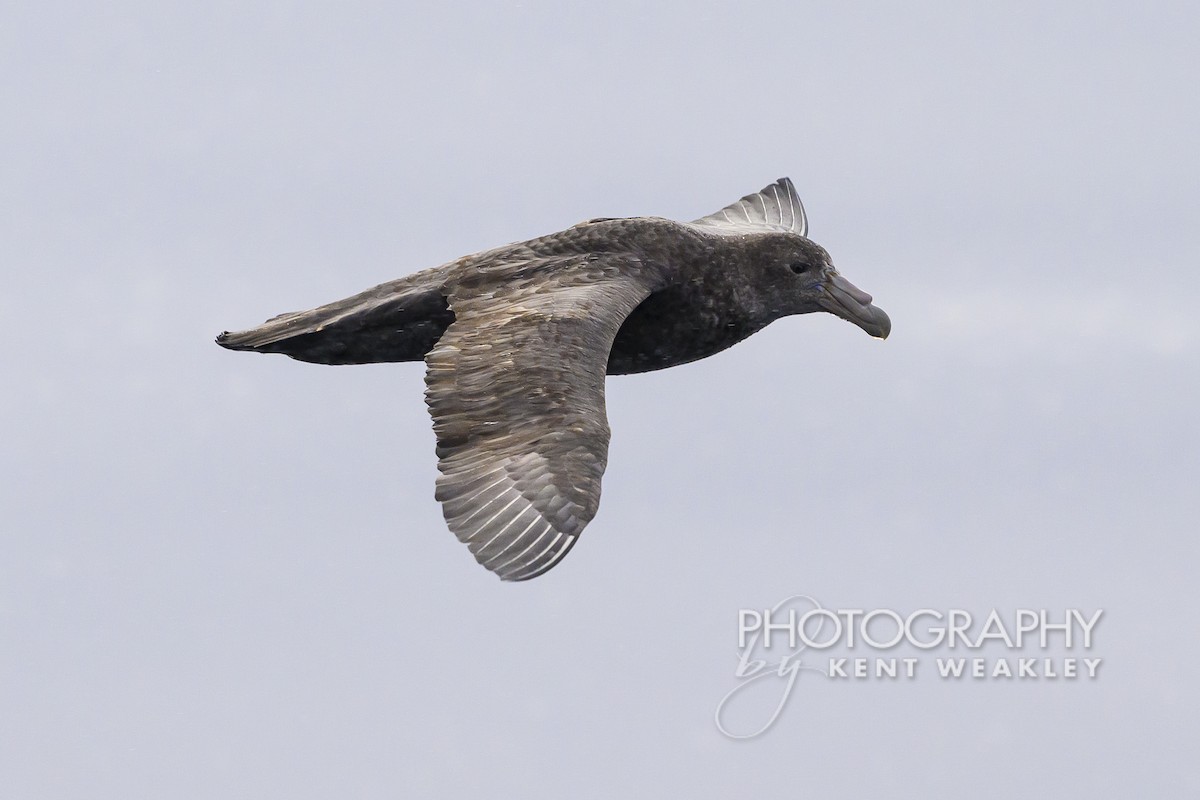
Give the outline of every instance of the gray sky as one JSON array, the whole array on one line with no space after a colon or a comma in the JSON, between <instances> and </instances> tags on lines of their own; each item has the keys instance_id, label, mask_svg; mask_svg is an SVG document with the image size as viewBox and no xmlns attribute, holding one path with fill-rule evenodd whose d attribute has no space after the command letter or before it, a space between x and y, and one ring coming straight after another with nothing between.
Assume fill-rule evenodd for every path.
<instances>
[{"instance_id":1,"label":"gray sky","mask_svg":"<svg viewBox=\"0 0 1200 800\"><path fill-rule=\"evenodd\" d=\"M593 4L583 11L532 3L450 8L390 3L184 5L118 2L92 7L28 2L6 10L0 28L0 241L4 241L0 633L0 795L27 798L431 796L723 796L786 792L824 797L977 795L1196 797L1200 790L1195 589L1200 328L1196 318L1200 168L1196 8L1191 4ZM691 220L787 174L793 177L808 208L813 238L893 317L894 335L883 343L828 315L786 319L726 353L690 366L608 382L612 444L601 512L565 562L535 582L506 586L480 568L446 529L432 494L436 468L419 364L331 368L219 350L210 339L479 249L560 229L588 217L651 214ZM716 702L734 686L737 613L799 592L832 607L1106 609L1096 636L1105 669L1095 682L803 682L770 733L745 743L726 740L712 723Z\"/></svg>"}]
</instances>

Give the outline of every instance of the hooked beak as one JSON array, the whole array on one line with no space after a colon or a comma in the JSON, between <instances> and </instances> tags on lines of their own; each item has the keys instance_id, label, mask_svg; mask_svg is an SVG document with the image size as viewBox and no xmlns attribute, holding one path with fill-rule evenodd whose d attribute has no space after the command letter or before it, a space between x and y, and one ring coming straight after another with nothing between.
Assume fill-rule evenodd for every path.
<instances>
[{"instance_id":1,"label":"hooked beak","mask_svg":"<svg viewBox=\"0 0 1200 800\"><path fill-rule=\"evenodd\" d=\"M884 311L872 304L872 296L859 289L835 271L830 270L821 286L823 292L817 301L824 309L859 326L872 337L886 339L891 329L890 319Z\"/></svg>"}]
</instances>

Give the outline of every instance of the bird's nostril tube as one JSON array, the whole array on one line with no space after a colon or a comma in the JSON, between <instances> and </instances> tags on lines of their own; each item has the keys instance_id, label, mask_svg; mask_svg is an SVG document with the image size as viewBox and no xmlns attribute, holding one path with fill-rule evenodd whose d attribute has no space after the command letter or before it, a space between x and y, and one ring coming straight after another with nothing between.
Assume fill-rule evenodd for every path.
<instances>
[{"instance_id":1,"label":"bird's nostril tube","mask_svg":"<svg viewBox=\"0 0 1200 800\"><path fill-rule=\"evenodd\" d=\"M873 301L872 296L860 289L840 275L835 273L831 279L831 285L847 295L856 302L864 306L870 305Z\"/></svg>"}]
</instances>

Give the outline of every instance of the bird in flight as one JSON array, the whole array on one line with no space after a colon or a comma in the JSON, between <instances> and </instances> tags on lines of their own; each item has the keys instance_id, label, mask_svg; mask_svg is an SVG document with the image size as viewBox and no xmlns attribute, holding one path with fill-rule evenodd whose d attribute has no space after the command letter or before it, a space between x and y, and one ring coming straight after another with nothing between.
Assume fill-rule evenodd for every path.
<instances>
[{"instance_id":1,"label":"bird in flight","mask_svg":"<svg viewBox=\"0 0 1200 800\"><path fill-rule=\"evenodd\" d=\"M785 316L825 311L851 321L873 337L887 338L890 318L833 267L828 252L808 238L807 216L791 181L784 178L712 214L688 223L653 217L591 219L560 232L478 253L371 288L354 296L307 311L282 314L249 331L220 333L216 343L229 349L284 354L299 360L331 365L425 360L426 399L436 436L439 474L435 494L449 527L483 566L510 582L539 577L562 560L597 512L610 435L604 400L605 376L663 369L716 354Z\"/></svg>"}]
</instances>

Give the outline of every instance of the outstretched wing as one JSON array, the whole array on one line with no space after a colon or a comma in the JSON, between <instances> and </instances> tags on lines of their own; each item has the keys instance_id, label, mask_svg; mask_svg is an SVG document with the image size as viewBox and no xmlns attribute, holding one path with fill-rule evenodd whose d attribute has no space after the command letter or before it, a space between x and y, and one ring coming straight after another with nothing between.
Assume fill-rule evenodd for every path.
<instances>
[{"instance_id":1,"label":"outstretched wing","mask_svg":"<svg viewBox=\"0 0 1200 800\"><path fill-rule=\"evenodd\" d=\"M754 194L748 195L719 211L694 221L693 224L733 233L760 232L764 229L792 232L807 237L808 225L803 206L790 179L785 177Z\"/></svg>"},{"instance_id":2,"label":"outstretched wing","mask_svg":"<svg viewBox=\"0 0 1200 800\"><path fill-rule=\"evenodd\" d=\"M216 343L229 349L285 354L298 360L326 364L354 364L420 360L453 319L440 289L447 267L438 267L384 283L350 297L306 311L279 315L250 330L220 333Z\"/></svg>"},{"instance_id":3,"label":"outstretched wing","mask_svg":"<svg viewBox=\"0 0 1200 800\"><path fill-rule=\"evenodd\" d=\"M520 264L486 264L456 281L450 304L456 319L427 356L426 399L434 423L440 474L436 492L449 526L480 563L507 581L527 580L546 572L564 557L597 511L610 436L604 406L604 382L611 343L625 318L655 288L636 260L620 255L573 255L531 259ZM492 271L510 275L501 284L488 278Z\"/></svg>"}]
</instances>

